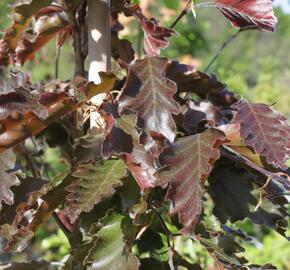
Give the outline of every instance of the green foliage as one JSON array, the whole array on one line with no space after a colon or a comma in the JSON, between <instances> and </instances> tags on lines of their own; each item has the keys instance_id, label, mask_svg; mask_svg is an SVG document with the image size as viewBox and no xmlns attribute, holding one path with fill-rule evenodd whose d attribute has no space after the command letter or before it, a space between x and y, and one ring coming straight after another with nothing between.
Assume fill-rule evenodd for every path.
<instances>
[{"instance_id":1,"label":"green foliage","mask_svg":"<svg viewBox=\"0 0 290 270\"><path fill-rule=\"evenodd\" d=\"M263 246L259 249L252 245L244 245L245 250L246 248L247 259L254 261L259 264L263 264L267 262L271 258L272 263L278 267L278 269L282 269L289 270L289 257L290 249L288 241L282 238L276 233L271 233L264 236L263 241Z\"/></svg>"}]
</instances>

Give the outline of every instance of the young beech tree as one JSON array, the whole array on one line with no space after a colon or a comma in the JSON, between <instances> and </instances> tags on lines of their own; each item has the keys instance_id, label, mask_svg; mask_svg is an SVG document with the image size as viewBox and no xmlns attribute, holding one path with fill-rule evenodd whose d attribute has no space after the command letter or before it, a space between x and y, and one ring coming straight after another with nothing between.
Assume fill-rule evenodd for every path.
<instances>
[{"instance_id":1,"label":"young beech tree","mask_svg":"<svg viewBox=\"0 0 290 270\"><path fill-rule=\"evenodd\" d=\"M189 1L170 29L161 26L156 18L146 18L136 1L112 0L110 4L111 15L109 34L106 28L88 34L88 18L94 15L86 0L29 0L13 6L13 23L5 32L0 44L0 64L11 72L9 90L0 94L0 233L6 244L4 252L23 252L39 227L53 216L71 244L71 254L60 263L50 263L42 260L24 263L11 263L4 269L98 269L103 270L206 269L204 265L184 255L175 248L176 238L183 237L203 247L215 261L216 269L278 269L270 263L261 267L241 256L244 249L238 244L252 239L242 231L234 229L235 222L248 218L255 224L266 225L286 238L289 183L287 162L290 152L290 129L286 117L267 104L254 104L239 98L214 76L174 60L161 57L159 51L168 47L171 35L177 35L173 27L191 10L197 13L200 7L217 8L239 31L225 43L210 64L207 70L223 49L237 34L245 30L274 31L276 22L271 0L218 0L195 4ZM56 36L58 49L72 38L75 55L75 75L71 81L56 80L32 84L28 76L18 70L19 65L32 60L36 52ZM103 58L110 62L110 54L120 72L99 72L100 84L89 83L86 67L89 35L110 36L112 50ZM129 40L120 39L119 32L123 27L118 18L121 13L136 20L144 34L144 55L137 57ZM49 146L58 148L70 169L51 179L46 163L41 162L41 156ZM106 98L96 106L90 99L100 93ZM92 112L98 128L91 132L89 119ZM98 20L109 19L98 15ZM214 215L215 223L209 222Z\"/></svg>"}]
</instances>

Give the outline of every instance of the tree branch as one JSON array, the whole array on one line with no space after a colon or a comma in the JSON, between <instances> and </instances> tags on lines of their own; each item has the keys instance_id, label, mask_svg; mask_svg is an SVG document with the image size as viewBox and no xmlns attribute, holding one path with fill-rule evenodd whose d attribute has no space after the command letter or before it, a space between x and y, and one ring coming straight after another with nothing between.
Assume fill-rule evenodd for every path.
<instances>
[{"instance_id":1,"label":"tree branch","mask_svg":"<svg viewBox=\"0 0 290 270\"><path fill-rule=\"evenodd\" d=\"M175 28L175 27L180 20L186 15L188 14L191 8L192 2L192 0L188 0L186 5L185 7L177 17L171 25L170 27L171 29Z\"/></svg>"},{"instance_id":2,"label":"tree branch","mask_svg":"<svg viewBox=\"0 0 290 270\"><path fill-rule=\"evenodd\" d=\"M228 37L227 39L222 45L216 53L210 62L205 69L204 72L207 72L218 58L226 47L234 40L236 40L234 39L238 37L237 36L245 29L241 29L239 30L234 34Z\"/></svg>"}]
</instances>

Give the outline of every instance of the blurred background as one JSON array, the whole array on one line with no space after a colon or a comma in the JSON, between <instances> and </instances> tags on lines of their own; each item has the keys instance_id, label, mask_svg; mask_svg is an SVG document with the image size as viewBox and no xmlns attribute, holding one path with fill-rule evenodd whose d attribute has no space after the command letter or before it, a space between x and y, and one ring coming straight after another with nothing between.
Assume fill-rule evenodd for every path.
<instances>
[{"instance_id":1,"label":"blurred background","mask_svg":"<svg viewBox=\"0 0 290 270\"><path fill-rule=\"evenodd\" d=\"M253 102L261 102L274 105L276 109L281 111L289 117L290 111L290 1L284 0L275 0L275 12L279 22L275 33L255 31L244 31L225 49L209 71L216 74L221 81L227 84L228 88ZM180 34L171 38L169 47L162 52L163 56L178 60L184 63L194 65L197 69L203 71L225 40L237 31L215 8L203 8L196 10L197 19L190 13L180 21L176 27L176 31ZM282 270L290 270L290 247L287 241L275 232L269 231L266 227L253 225L249 220L245 220L235 227L240 227L247 233L257 239L255 245L245 244L246 256L253 263L262 264L270 262ZM51 220L39 230L33 242L23 254L12 255L18 261L40 257L46 260L53 261L60 261L69 251L69 246L66 238L62 232L57 229L55 222ZM56 53L54 40L37 54L34 61L26 63L22 69L30 73L34 82L54 78ZM156 17L162 25L169 26L184 6L184 2L179 0L139 0L144 12L147 17ZM199 246L192 247L192 243L188 243L182 239L178 239L176 245L180 252L193 261L199 261L208 269L215 269L211 260ZM137 53L142 56L142 42L143 34L136 22L124 16L120 18L125 27L120 34L132 42ZM71 40L61 50L59 68L59 78L65 80L72 78L74 61ZM57 149L49 149L46 153L46 160L50 165L52 176L64 170L66 166L60 161ZM0 35L9 26L10 22L9 14L11 14L10 0L0 0ZM10 256L0 254L0 262L8 260Z\"/></svg>"}]
</instances>

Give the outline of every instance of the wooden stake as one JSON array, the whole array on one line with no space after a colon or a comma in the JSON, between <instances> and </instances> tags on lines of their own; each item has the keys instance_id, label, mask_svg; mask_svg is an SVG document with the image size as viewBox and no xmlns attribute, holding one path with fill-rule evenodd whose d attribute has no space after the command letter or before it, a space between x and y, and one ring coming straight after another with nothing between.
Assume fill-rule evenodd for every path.
<instances>
[{"instance_id":1,"label":"wooden stake","mask_svg":"<svg viewBox=\"0 0 290 270\"><path fill-rule=\"evenodd\" d=\"M101 81L98 73L101 71L107 71L111 70L111 40L110 17L110 0L88 0L88 33L89 37L88 46L89 49L88 53L89 75L89 81L93 81L95 84L99 84ZM91 112L90 124L91 128L91 132L94 134L98 133L103 127L102 126L104 123L100 117L99 113L95 112ZM92 103L96 105L100 105L105 96L101 94L96 96L91 99Z\"/></svg>"},{"instance_id":2,"label":"wooden stake","mask_svg":"<svg viewBox=\"0 0 290 270\"><path fill-rule=\"evenodd\" d=\"M89 80L97 84L101 82L97 72L103 71L107 71L111 69L111 41L110 18L110 0L88 0L88 18L89 36L89 40L88 44L89 48L88 56L89 64Z\"/></svg>"}]
</instances>

